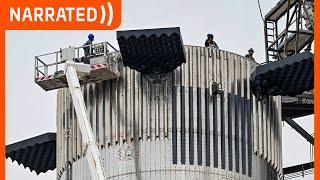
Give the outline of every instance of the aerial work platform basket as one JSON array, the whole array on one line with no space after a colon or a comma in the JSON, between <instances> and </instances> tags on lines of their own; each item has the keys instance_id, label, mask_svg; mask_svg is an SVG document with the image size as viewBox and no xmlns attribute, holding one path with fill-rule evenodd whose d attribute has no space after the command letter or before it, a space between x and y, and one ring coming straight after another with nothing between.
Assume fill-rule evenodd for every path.
<instances>
[{"instance_id":1,"label":"aerial work platform basket","mask_svg":"<svg viewBox=\"0 0 320 180\"><path fill-rule=\"evenodd\" d=\"M75 55L74 62L79 64L86 65L90 68L90 73L81 75L78 76L80 84L84 84L88 83L112 79L116 78L120 76L120 72L118 70L118 60L120 59L120 55L116 49L108 42L99 43L90 45L75 47ZM35 57L35 75L34 79L37 84L43 89L47 91L62 88L68 87L68 83L66 78L65 69L65 65L66 61L62 59L62 51L60 50L58 51L41 55ZM84 56L82 50L84 48L89 48L91 53L87 56ZM109 51L110 48L113 51Z\"/></svg>"}]
</instances>

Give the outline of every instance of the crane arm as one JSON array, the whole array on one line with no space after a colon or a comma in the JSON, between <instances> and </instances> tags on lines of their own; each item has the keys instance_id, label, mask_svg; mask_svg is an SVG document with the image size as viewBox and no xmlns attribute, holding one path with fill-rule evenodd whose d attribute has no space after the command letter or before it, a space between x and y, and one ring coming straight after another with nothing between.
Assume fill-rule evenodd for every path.
<instances>
[{"instance_id":1,"label":"crane arm","mask_svg":"<svg viewBox=\"0 0 320 180\"><path fill-rule=\"evenodd\" d=\"M63 60L66 60L65 72L75 111L76 111L77 119L82 135L83 140L86 147L86 156L89 166L91 174L91 180L105 180L105 176L102 164L100 152L99 152L88 117L83 95L81 89L78 76L82 74L90 73L90 65L86 64L82 64L73 62L75 51L74 47L69 47L71 48L62 49L62 56Z\"/></svg>"}]
</instances>

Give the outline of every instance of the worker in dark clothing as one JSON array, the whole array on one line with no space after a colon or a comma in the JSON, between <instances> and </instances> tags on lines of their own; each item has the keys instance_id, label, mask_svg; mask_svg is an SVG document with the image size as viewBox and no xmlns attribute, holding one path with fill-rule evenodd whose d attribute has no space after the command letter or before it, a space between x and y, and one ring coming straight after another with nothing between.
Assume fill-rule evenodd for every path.
<instances>
[{"instance_id":1,"label":"worker in dark clothing","mask_svg":"<svg viewBox=\"0 0 320 180\"><path fill-rule=\"evenodd\" d=\"M81 58L80 61L86 64L90 64L90 58L89 56L93 54L93 50L92 47L89 46L93 44L92 43L94 40L94 36L93 34L89 34L88 36L88 40L82 45L86 47L83 47L84 51L84 57Z\"/></svg>"},{"instance_id":2,"label":"worker in dark clothing","mask_svg":"<svg viewBox=\"0 0 320 180\"><path fill-rule=\"evenodd\" d=\"M90 46L94 40L94 36L93 34L89 34L88 37L88 39L83 46L87 46L85 47L83 47L85 55L86 56L88 56L92 54L93 50ZM91 49L91 53L90 51Z\"/></svg>"},{"instance_id":3,"label":"worker in dark clothing","mask_svg":"<svg viewBox=\"0 0 320 180\"><path fill-rule=\"evenodd\" d=\"M214 40L214 38L213 34L209 34L208 33L207 38L205 42L205 47L209 47L219 49L218 45L217 44Z\"/></svg>"},{"instance_id":4,"label":"worker in dark clothing","mask_svg":"<svg viewBox=\"0 0 320 180\"><path fill-rule=\"evenodd\" d=\"M248 54L245 55L245 57L252 61L256 61L255 60L253 57L254 52L253 48L251 48L248 50Z\"/></svg>"}]
</instances>

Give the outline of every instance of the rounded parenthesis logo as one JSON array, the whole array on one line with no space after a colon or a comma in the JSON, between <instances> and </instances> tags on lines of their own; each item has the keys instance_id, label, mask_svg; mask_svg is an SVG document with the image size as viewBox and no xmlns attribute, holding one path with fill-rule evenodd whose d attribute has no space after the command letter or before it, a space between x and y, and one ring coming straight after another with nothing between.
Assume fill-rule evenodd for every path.
<instances>
[{"instance_id":1,"label":"rounded parenthesis logo","mask_svg":"<svg viewBox=\"0 0 320 180\"><path fill-rule=\"evenodd\" d=\"M107 9L106 6L102 5L101 5L100 9L101 7L101 13L102 13L101 15L100 24L104 24L105 23L107 12L106 14L108 8L109 16L107 17L109 17L107 22L107 26L111 26L113 20L113 16L114 14L112 4L111 2L107 2Z\"/></svg>"}]
</instances>

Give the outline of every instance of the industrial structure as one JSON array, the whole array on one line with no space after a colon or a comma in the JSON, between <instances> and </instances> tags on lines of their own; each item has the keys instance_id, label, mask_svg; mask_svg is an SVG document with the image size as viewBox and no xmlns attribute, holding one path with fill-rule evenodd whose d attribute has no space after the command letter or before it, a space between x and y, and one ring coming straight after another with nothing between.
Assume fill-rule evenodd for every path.
<instances>
[{"instance_id":1,"label":"industrial structure","mask_svg":"<svg viewBox=\"0 0 320 180\"><path fill-rule=\"evenodd\" d=\"M192 46L185 46L186 63L166 75L167 77L159 81L157 76L140 73L119 63L121 78L93 84L89 84L83 87L87 110L100 151L107 178L132 179L157 179L174 177L184 179L224 178L235 179L276 179L282 175L281 162L281 106L280 97L271 98L263 102L259 102L250 94L249 82L250 74L256 65L238 55L224 51ZM75 114L68 89L58 91L57 148L57 167L58 177L69 180L68 176L77 179L90 179L90 172L79 170L88 168L87 160L83 156L86 151L79 135L71 134L78 132L75 123ZM65 138L64 132L69 131L72 138ZM67 125L62 124L68 119Z\"/></svg>"},{"instance_id":2,"label":"industrial structure","mask_svg":"<svg viewBox=\"0 0 320 180\"><path fill-rule=\"evenodd\" d=\"M266 65L259 66L256 70L256 74L252 75L252 88L254 93L258 92L259 96L268 95L282 95L282 120L288 124L310 143L312 149L315 142L313 136L307 132L293 120L296 118L303 117L314 113L314 95L313 91L314 83L314 66L312 50L314 39L314 0L280 0L277 4L264 18L265 45L266 61ZM289 167L283 167L284 179L290 179L300 177L313 173L313 161Z\"/></svg>"},{"instance_id":3,"label":"industrial structure","mask_svg":"<svg viewBox=\"0 0 320 180\"><path fill-rule=\"evenodd\" d=\"M67 48L51 53L35 57L35 82L46 91L58 89L57 96L57 134L46 134L7 146L6 156L39 173L57 168L57 178L62 180L79 179L91 180L114 179L237 179L273 180L294 178L300 172L310 173L313 167L313 162L284 168L282 164L282 121L286 121L291 126L313 145L314 138L292 119L313 113L313 55L310 51L313 40L313 1L282 0L265 16L266 52L266 63L259 64L235 53L213 48L184 45L179 28L148 29L116 32L120 51L107 42L89 45L91 54L85 58L90 58L90 64L79 63L83 46ZM279 34L281 19L285 17L285 29ZM289 28L295 23L295 31Z\"/></svg>"}]
</instances>

